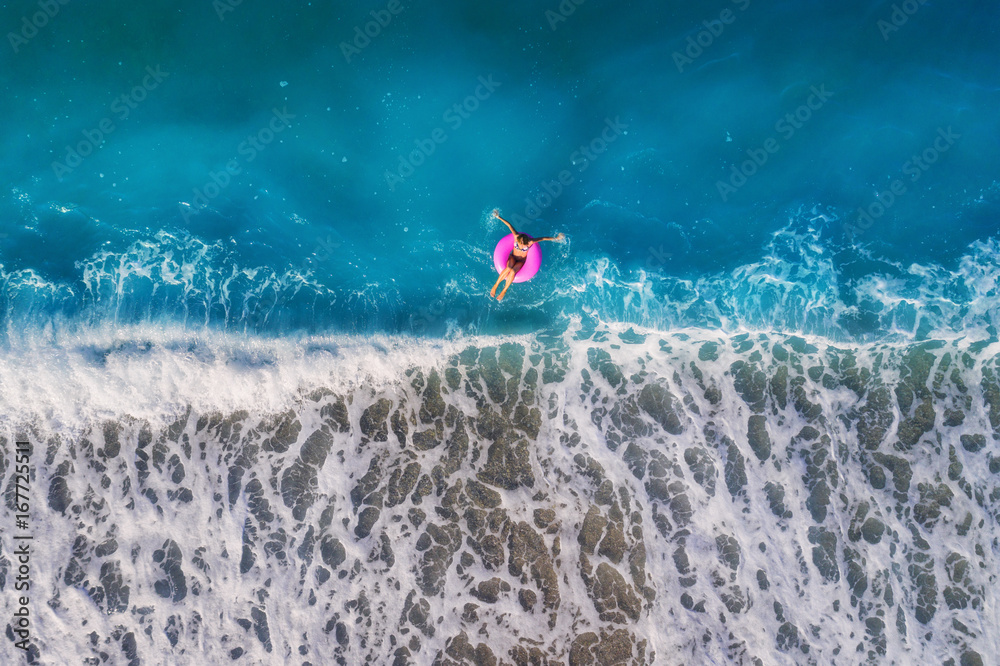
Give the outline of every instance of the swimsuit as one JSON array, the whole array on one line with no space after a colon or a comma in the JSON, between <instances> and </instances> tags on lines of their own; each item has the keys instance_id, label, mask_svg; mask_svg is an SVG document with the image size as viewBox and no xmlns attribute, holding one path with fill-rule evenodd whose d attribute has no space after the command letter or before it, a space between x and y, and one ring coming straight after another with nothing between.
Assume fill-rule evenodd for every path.
<instances>
[{"instance_id":1,"label":"swimsuit","mask_svg":"<svg viewBox=\"0 0 1000 666\"><path fill-rule=\"evenodd\" d=\"M512 269L516 273L525 263L527 255L521 256L515 254L513 248L507 260L507 267ZM528 248L521 248L515 240L514 249L527 252Z\"/></svg>"},{"instance_id":2,"label":"swimsuit","mask_svg":"<svg viewBox=\"0 0 1000 666\"><path fill-rule=\"evenodd\" d=\"M523 266L526 260L527 256L517 256L512 252L509 256L507 262L507 267L513 269L515 273Z\"/></svg>"}]
</instances>

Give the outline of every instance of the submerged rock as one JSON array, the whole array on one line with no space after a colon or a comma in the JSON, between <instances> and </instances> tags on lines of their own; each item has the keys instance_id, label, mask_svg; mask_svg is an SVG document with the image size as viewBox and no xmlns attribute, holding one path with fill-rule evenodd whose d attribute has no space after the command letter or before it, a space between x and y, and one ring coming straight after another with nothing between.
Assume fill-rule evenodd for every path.
<instances>
[{"instance_id":1,"label":"submerged rock","mask_svg":"<svg viewBox=\"0 0 1000 666\"><path fill-rule=\"evenodd\" d=\"M366 436L377 442L385 442L388 438L388 425L387 421L392 404L390 400L382 398L364 410L361 416L359 425L362 433Z\"/></svg>"},{"instance_id":2,"label":"submerged rock","mask_svg":"<svg viewBox=\"0 0 1000 666\"><path fill-rule=\"evenodd\" d=\"M491 444L488 450L486 464L477 475L478 479L485 483L509 490L514 490L522 486L530 487L534 486L534 477L530 462L528 444L524 439L513 442L509 442L504 439Z\"/></svg>"},{"instance_id":3,"label":"submerged rock","mask_svg":"<svg viewBox=\"0 0 1000 666\"><path fill-rule=\"evenodd\" d=\"M986 447L986 438L984 434L963 435L959 438L964 449L972 453L976 453Z\"/></svg>"},{"instance_id":4,"label":"submerged rock","mask_svg":"<svg viewBox=\"0 0 1000 666\"><path fill-rule=\"evenodd\" d=\"M730 441L726 447L725 478L726 484L730 494L734 499L745 496L745 489L748 480L746 475L745 460L742 454L734 442Z\"/></svg>"},{"instance_id":5,"label":"submerged rock","mask_svg":"<svg viewBox=\"0 0 1000 666\"><path fill-rule=\"evenodd\" d=\"M751 448L759 460L765 461L770 457L771 449L771 441L766 428L766 420L764 416L760 415L753 415L749 417L747 437Z\"/></svg>"},{"instance_id":6,"label":"submerged rock","mask_svg":"<svg viewBox=\"0 0 1000 666\"><path fill-rule=\"evenodd\" d=\"M710 497L715 495L715 490L717 472L714 461L710 454L704 449L700 447L693 447L685 450L684 455L685 462L689 467L693 475L695 482L701 486Z\"/></svg>"},{"instance_id":7,"label":"submerged rock","mask_svg":"<svg viewBox=\"0 0 1000 666\"><path fill-rule=\"evenodd\" d=\"M754 365L743 361L735 361L730 368L730 372L734 375L733 384L735 390L751 409L757 413L763 413L765 405L765 392L767 381L765 373Z\"/></svg>"},{"instance_id":8,"label":"submerged rock","mask_svg":"<svg viewBox=\"0 0 1000 666\"><path fill-rule=\"evenodd\" d=\"M684 430L675 407L675 399L664 385L657 383L648 383L640 390L638 402L640 408L648 414L667 432L671 434L681 434Z\"/></svg>"}]
</instances>

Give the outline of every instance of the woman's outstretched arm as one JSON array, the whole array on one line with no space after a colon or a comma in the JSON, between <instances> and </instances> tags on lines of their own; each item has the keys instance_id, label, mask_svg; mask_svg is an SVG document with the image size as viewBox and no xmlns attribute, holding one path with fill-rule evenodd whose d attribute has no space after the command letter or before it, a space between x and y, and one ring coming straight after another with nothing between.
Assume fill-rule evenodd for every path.
<instances>
[{"instance_id":1,"label":"woman's outstretched arm","mask_svg":"<svg viewBox=\"0 0 1000 666\"><path fill-rule=\"evenodd\" d=\"M563 233L559 233L556 237L542 237L533 239L534 242L549 241L560 241L564 240L565 236Z\"/></svg>"},{"instance_id":2,"label":"woman's outstretched arm","mask_svg":"<svg viewBox=\"0 0 1000 666\"><path fill-rule=\"evenodd\" d=\"M512 226L509 222L504 219L505 218L500 217L498 209L494 209L492 213L493 217L503 222L510 230L512 234L517 234L516 230Z\"/></svg>"}]
</instances>

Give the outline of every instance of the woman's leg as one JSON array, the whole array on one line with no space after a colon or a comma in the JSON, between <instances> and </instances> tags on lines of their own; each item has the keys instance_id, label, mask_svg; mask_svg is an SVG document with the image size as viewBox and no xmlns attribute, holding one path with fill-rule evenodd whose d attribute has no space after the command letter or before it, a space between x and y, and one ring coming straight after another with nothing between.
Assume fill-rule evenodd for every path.
<instances>
[{"instance_id":1,"label":"woman's leg","mask_svg":"<svg viewBox=\"0 0 1000 666\"><path fill-rule=\"evenodd\" d=\"M508 269L509 274L506 279L506 284L497 298L498 301L502 301L507 290L513 282L516 274L514 270Z\"/></svg>"},{"instance_id":2,"label":"woman's leg","mask_svg":"<svg viewBox=\"0 0 1000 666\"><path fill-rule=\"evenodd\" d=\"M490 297L495 297L497 289L500 283L504 280L506 276L511 270L510 268L505 268L499 275L497 280L493 286L490 292Z\"/></svg>"}]
</instances>

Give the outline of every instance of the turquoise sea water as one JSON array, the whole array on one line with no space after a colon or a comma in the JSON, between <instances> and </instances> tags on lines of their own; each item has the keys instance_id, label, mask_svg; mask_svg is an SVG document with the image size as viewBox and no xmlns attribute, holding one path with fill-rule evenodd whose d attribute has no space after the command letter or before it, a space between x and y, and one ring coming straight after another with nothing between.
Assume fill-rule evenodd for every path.
<instances>
[{"instance_id":1,"label":"turquoise sea water","mask_svg":"<svg viewBox=\"0 0 1000 666\"><path fill-rule=\"evenodd\" d=\"M524 664L533 648L555 664L628 655L629 663L985 663L996 653L997 478L1000 239L1000 8L991 2L598 2L177 2L117 3L45 0L0 4L0 442L33 441L38 534L49 534L48 556L36 558L34 652L18 651L9 632L0 653L45 664L111 652L124 663L230 663L430 663L484 644L498 660ZM492 209L532 236L566 234L567 243L545 243L541 273L491 301L493 246L507 231ZM2 545L0 574L12 576L11 545ZM264 599L284 594L297 600L290 611Z\"/></svg>"},{"instance_id":2,"label":"turquoise sea water","mask_svg":"<svg viewBox=\"0 0 1000 666\"><path fill-rule=\"evenodd\" d=\"M28 41L21 19L38 6L8 3L2 11L12 31L3 54L4 126L2 265L7 332L51 320L128 323L167 319L189 326L285 335L292 330L444 334L447 320L464 332L535 331L578 313L653 326L768 327L824 334L848 339L982 328L992 317L982 312L980 279L995 280L997 83L996 9L986 2L949 10L927 2L894 18L892 3L766 5L741 1L703 6L648 3L566 5L572 14L532 3L478 6L444 3L431 8L401 2L385 27L373 23L385 6L292 4L279 10L248 5L155 3L133 8L66 4ZM504 228L487 217L495 206L536 235L564 231L570 243L548 249L545 273L498 308L483 297L495 279L487 257ZM859 219L858 209L871 207L883 191L893 198L883 216Z\"/></svg>"}]
</instances>

